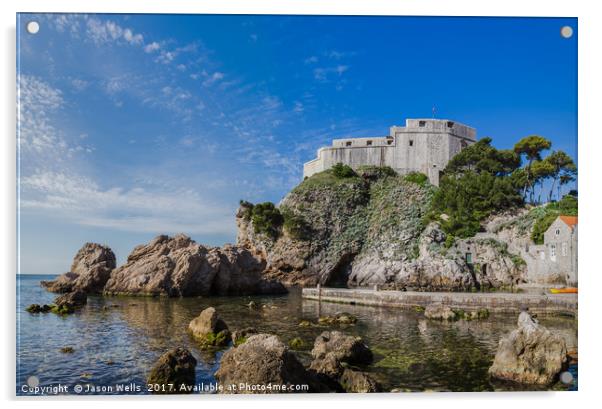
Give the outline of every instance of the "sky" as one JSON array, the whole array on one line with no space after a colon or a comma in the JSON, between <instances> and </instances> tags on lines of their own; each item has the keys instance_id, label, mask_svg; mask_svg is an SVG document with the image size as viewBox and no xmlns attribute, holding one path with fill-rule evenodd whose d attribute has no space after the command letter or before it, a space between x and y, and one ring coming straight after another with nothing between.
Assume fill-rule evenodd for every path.
<instances>
[{"instance_id":1,"label":"sky","mask_svg":"<svg viewBox=\"0 0 602 409\"><path fill-rule=\"evenodd\" d=\"M477 128L478 138L489 136L497 148L511 148L522 136L540 134L576 159L577 141L577 20L573 18L498 18L267 16L67 14L21 14L17 16L18 159L20 272L27 274L58 274L69 270L72 258L85 241L110 245L121 264L133 248L160 234L186 233L200 243L218 246L236 239L235 213L239 200L277 202L302 179L302 164L314 158L319 147L329 145L333 138L387 135L390 125L403 125L406 118L430 118L434 106L437 118L451 119ZM31 34L25 30L29 21L39 22L39 33ZM561 26L572 26L574 34L570 39L560 35Z\"/></svg>"}]
</instances>

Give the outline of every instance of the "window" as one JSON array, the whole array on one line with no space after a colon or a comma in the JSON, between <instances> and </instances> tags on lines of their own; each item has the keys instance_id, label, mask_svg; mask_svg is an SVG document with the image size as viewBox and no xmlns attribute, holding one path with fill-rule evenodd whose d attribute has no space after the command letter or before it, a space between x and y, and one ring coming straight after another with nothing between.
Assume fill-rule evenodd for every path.
<instances>
[{"instance_id":1,"label":"window","mask_svg":"<svg viewBox=\"0 0 602 409\"><path fill-rule=\"evenodd\" d=\"M419 121L419 127L425 127L426 123L426 121Z\"/></svg>"},{"instance_id":2,"label":"window","mask_svg":"<svg viewBox=\"0 0 602 409\"><path fill-rule=\"evenodd\" d=\"M450 121L447 122L447 127L449 128L453 128L454 122Z\"/></svg>"},{"instance_id":3,"label":"window","mask_svg":"<svg viewBox=\"0 0 602 409\"><path fill-rule=\"evenodd\" d=\"M555 234L556 236L560 235L560 229L556 229Z\"/></svg>"},{"instance_id":4,"label":"window","mask_svg":"<svg viewBox=\"0 0 602 409\"><path fill-rule=\"evenodd\" d=\"M562 248L561 246L562 252L562 256L567 256L568 252L567 243L565 242L566 243L562 243Z\"/></svg>"},{"instance_id":5,"label":"window","mask_svg":"<svg viewBox=\"0 0 602 409\"><path fill-rule=\"evenodd\" d=\"M550 247L550 258L553 260L555 260L556 256L556 245L552 244Z\"/></svg>"},{"instance_id":6,"label":"window","mask_svg":"<svg viewBox=\"0 0 602 409\"><path fill-rule=\"evenodd\" d=\"M466 263L468 264L472 264L472 254L470 253L466 253L465 258L466 256Z\"/></svg>"},{"instance_id":7,"label":"window","mask_svg":"<svg viewBox=\"0 0 602 409\"><path fill-rule=\"evenodd\" d=\"M409 140L409 146L413 146L413 142L415 142L413 140Z\"/></svg>"},{"instance_id":8,"label":"window","mask_svg":"<svg viewBox=\"0 0 602 409\"><path fill-rule=\"evenodd\" d=\"M351 147L352 143L351 141L347 141L345 144L345 146L349 147L350 145Z\"/></svg>"},{"instance_id":9,"label":"window","mask_svg":"<svg viewBox=\"0 0 602 409\"><path fill-rule=\"evenodd\" d=\"M372 145L372 141L370 140L369 139L366 143L367 146L371 146Z\"/></svg>"}]
</instances>

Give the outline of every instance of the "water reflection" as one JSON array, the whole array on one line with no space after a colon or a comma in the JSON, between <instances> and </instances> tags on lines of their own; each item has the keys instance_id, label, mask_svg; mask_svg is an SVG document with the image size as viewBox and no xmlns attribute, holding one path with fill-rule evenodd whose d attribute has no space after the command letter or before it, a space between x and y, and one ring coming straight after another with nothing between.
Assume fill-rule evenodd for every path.
<instances>
[{"instance_id":1,"label":"water reflection","mask_svg":"<svg viewBox=\"0 0 602 409\"><path fill-rule=\"evenodd\" d=\"M298 336L311 346L316 336L330 327L314 325L306 327L298 326L301 320L318 321L318 302L301 299L300 292L294 291L288 295L273 297L222 297L175 299L132 297L89 297L87 307L71 316L61 317L51 314L32 315L23 310L30 303L50 303L55 296L38 287L40 278L28 277L20 280L21 291L18 300L18 344L17 391L30 375L38 375L42 386L59 383L73 385L80 383L109 384L135 382L143 385L150 368L159 355L169 348L180 345L189 348L198 360L197 382L213 382L221 353L201 351L187 332L188 323L208 306L214 306L232 330L254 327L263 332L276 333L285 343ZM515 316L496 316L485 321L443 323L425 320L420 312L347 305L321 303L321 315L333 315L339 312L347 312L359 317L356 326L337 327L347 333L362 336L375 353L375 362L367 368L388 390L465 390L469 391L507 389L512 386L491 385L487 377L487 370L492 361L500 336L515 328ZM569 345L576 345L577 336L575 319L542 319L542 324L566 338ZM301 360L307 364L311 359L309 350L297 352ZM59 349L71 345L75 350L73 354L63 354ZM249 309L248 301L255 301L258 309Z\"/></svg>"}]
</instances>

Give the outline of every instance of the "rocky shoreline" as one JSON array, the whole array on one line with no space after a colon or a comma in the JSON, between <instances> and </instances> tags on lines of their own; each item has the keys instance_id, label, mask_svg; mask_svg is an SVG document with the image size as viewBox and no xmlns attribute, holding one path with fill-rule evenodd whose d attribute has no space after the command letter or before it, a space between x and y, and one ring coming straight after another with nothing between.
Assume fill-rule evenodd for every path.
<instances>
[{"instance_id":1,"label":"rocky shoreline","mask_svg":"<svg viewBox=\"0 0 602 409\"><path fill-rule=\"evenodd\" d=\"M361 338L343 333L344 327L338 330L325 330L315 338L311 352L311 363L303 365L291 347L284 344L277 335L259 332L252 328L234 331L231 336L227 325L219 316L215 308L209 307L189 324L190 333L203 349L217 350L226 348L221 358L215 376L219 388L216 392L229 394L246 393L365 393L384 392L383 388L367 368L373 362L373 353ZM488 372L492 381L529 385L549 385L556 381L560 372L566 369L570 358L564 340L544 328L526 310L519 314L516 330L502 337L493 363ZM175 348L163 353L149 373L148 382L155 385L155 393L191 393L195 384L194 369L196 362L190 351L180 348ZM425 318L437 320L456 320L439 307L424 312ZM338 324L337 320L319 320L329 325ZM206 341L220 339L224 342L210 344ZM240 389L240 385L245 385L249 388ZM474 319L487 319L482 316Z\"/></svg>"}]
</instances>

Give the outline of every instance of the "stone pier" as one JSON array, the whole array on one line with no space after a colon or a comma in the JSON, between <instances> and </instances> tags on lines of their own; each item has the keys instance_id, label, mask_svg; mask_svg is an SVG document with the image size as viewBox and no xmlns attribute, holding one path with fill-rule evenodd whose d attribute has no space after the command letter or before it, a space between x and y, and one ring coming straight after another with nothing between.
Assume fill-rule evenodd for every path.
<instances>
[{"instance_id":1,"label":"stone pier","mask_svg":"<svg viewBox=\"0 0 602 409\"><path fill-rule=\"evenodd\" d=\"M302 298L312 300L319 300L323 302L329 302L383 307L402 308L424 307L433 303L439 303L467 311L476 310L480 308L487 308L490 312L503 313L518 313L522 307L527 307L530 312L538 314L563 315L577 316L578 294L535 294L513 293L469 293L447 292L381 291L373 289L310 288L303 288L302 293Z\"/></svg>"}]
</instances>

